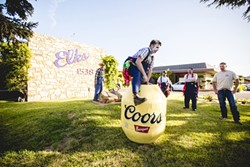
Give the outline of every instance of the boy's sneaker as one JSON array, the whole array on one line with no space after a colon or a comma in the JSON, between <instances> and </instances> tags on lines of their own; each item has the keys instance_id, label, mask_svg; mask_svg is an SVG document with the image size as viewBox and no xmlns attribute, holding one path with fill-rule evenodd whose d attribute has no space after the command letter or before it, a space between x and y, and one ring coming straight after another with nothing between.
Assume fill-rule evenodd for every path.
<instances>
[{"instance_id":1,"label":"boy's sneaker","mask_svg":"<svg viewBox=\"0 0 250 167\"><path fill-rule=\"evenodd\" d=\"M137 96L135 97L134 98L134 102L135 106L140 104L146 101L146 98L142 98Z\"/></svg>"},{"instance_id":2,"label":"boy's sneaker","mask_svg":"<svg viewBox=\"0 0 250 167\"><path fill-rule=\"evenodd\" d=\"M220 117L219 120L223 121L227 119L226 117Z\"/></svg>"}]
</instances>

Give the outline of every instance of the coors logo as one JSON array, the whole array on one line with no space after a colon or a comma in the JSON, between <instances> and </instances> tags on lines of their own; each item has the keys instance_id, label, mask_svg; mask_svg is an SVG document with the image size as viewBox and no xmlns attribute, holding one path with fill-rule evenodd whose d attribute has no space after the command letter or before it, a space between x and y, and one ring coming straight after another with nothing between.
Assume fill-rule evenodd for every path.
<instances>
[{"instance_id":1,"label":"coors logo","mask_svg":"<svg viewBox=\"0 0 250 167\"><path fill-rule=\"evenodd\" d=\"M144 126L134 125L135 131L138 132L144 133L148 133L148 132L150 128L151 127Z\"/></svg>"},{"instance_id":2,"label":"coors logo","mask_svg":"<svg viewBox=\"0 0 250 167\"><path fill-rule=\"evenodd\" d=\"M156 113L148 114L150 113L141 114L140 112L136 112L135 106L131 105L127 106L125 104L125 110L124 114L125 118L129 120L130 118L133 122L137 122L138 121L144 124L145 123L150 122L151 124L155 124L155 123L159 124L162 120L161 113L158 115L154 114Z\"/></svg>"}]
</instances>

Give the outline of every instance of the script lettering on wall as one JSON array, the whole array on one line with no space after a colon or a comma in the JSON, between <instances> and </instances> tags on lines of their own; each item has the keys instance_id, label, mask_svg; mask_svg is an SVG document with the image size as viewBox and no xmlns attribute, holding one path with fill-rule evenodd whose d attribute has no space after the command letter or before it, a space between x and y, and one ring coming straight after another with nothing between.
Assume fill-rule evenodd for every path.
<instances>
[{"instance_id":1,"label":"script lettering on wall","mask_svg":"<svg viewBox=\"0 0 250 167\"><path fill-rule=\"evenodd\" d=\"M60 68L62 67L66 67L64 66L72 64L74 63L83 61L87 60L89 56L88 55L85 51L83 54L78 53L78 49L73 50L72 48L72 50L64 51L60 51L55 54L56 58L57 58L54 63L56 67Z\"/></svg>"}]
</instances>

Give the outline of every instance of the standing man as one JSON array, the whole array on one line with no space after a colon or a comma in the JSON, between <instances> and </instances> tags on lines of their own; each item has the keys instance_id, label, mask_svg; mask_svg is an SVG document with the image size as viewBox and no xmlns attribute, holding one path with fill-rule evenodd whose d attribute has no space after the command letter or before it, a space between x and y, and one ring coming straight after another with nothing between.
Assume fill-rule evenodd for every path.
<instances>
[{"instance_id":1,"label":"standing man","mask_svg":"<svg viewBox=\"0 0 250 167\"><path fill-rule=\"evenodd\" d=\"M97 69L95 75L94 88L95 86L95 92L93 101L98 101L99 96L102 91L103 87L104 79L104 65L105 67L104 63L99 63L100 68Z\"/></svg>"},{"instance_id":2,"label":"standing man","mask_svg":"<svg viewBox=\"0 0 250 167\"><path fill-rule=\"evenodd\" d=\"M172 83L171 82L169 78L167 76L165 71L163 71L162 74L163 75L159 77L157 81L158 84L162 91L166 97L169 95L170 88Z\"/></svg>"},{"instance_id":3,"label":"standing man","mask_svg":"<svg viewBox=\"0 0 250 167\"><path fill-rule=\"evenodd\" d=\"M189 107L190 100L192 100L192 109L194 112L197 108L197 101L198 89L198 85L197 81L198 77L196 73L193 72L193 68L189 68L188 71L188 73L184 76L185 84L183 89L184 97L184 109L190 108Z\"/></svg>"},{"instance_id":4,"label":"standing man","mask_svg":"<svg viewBox=\"0 0 250 167\"><path fill-rule=\"evenodd\" d=\"M132 80L132 89L134 96L134 105L138 105L146 101L146 98L142 97L139 96L140 86L142 83L145 84L149 84L149 80L151 76L154 62L154 58L153 54L157 52L161 46L161 42L158 40L152 40L149 45L149 47L146 47L141 49L136 53L132 56L127 58L125 61L124 65L123 74L125 81L125 83L129 83L129 76L133 77Z\"/></svg>"},{"instance_id":5,"label":"standing man","mask_svg":"<svg viewBox=\"0 0 250 167\"><path fill-rule=\"evenodd\" d=\"M222 117L221 116L220 120L223 120L227 118L227 114L226 99L227 98L229 103L231 112L232 112L233 118L235 123L238 124L242 125L242 123L240 121L240 115L237 108L234 98L234 95L237 91L237 87L238 89L239 82L238 78L234 72L227 70L226 69L227 66L225 62L221 62L220 65L220 72L216 73L213 79L213 88L216 95L217 93L220 106L221 113ZM233 91L232 89L233 85L233 81L235 81Z\"/></svg>"}]
</instances>

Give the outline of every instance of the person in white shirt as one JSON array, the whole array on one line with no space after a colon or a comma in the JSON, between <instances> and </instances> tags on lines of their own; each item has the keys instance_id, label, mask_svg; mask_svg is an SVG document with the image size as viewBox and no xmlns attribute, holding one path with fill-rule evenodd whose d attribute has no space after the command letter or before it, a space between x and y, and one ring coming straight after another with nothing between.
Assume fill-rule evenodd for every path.
<instances>
[{"instance_id":1,"label":"person in white shirt","mask_svg":"<svg viewBox=\"0 0 250 167\"><path fill-rule=\"evenodd\" d=\"M133 56L129 56L125 61L123 67L123 76L126 84L130 84L129 83L132 76L132 91L134 95L134 102L135 106L141 104L147 100L145 97L141 97L139 96L140 88L141 84L149 84L149 79L151 78L152 70L154 66L154 54L158 51L161 46L161 42L158 40L152 40L149 45L149 47L145 47L136 52Z\"/></svg>"},{"instance_id":2,"label":"person in white shirt","mask_svg":"<svg viewBox=\"0 0 250 167\"><path fill-rule=\"evenodd\" d=\"M172 85L171 81L167 76L165 71L163 71L162 74L163 75L159 77L157 81L158 84L165 96L168 97L170 90L171 85Z\"/></svg>"},{"instance_id":3,"label":"person in white shirt","mask_svg":"<svg viewBox=\"0 0 250 167\"><path fill-rule=\"evenodd\" d=\"M234 94L238 91L237 90L239 84L239 80L237 76L234 72L227 70L226 69L227 66L225 62L221 62L220 65L220 72L216 73L213 79L213 88L216 95L217 93L220 106L221 114L222 115L220 119L221 120L223 120L227 118L227 114L226 99L227 97L230 107L233 117L235 123L238 124L242 125L242 123L240 121L240 115L237 108L234 98ZM233 85L233 81L234 83L234 89L232 89Z\"/></svg>"},{"instance_id":4,"label":"person in white shirt","mask_svg":"<svg viewBox=\"0 0 250 167\"><path fill-rule=\"evenodd\" d=\"M192 109L194 112L197 108L197 104L198 88L198 84L197 80L198 78L197 74L193 72L193 68L189 68L188 71L188 73L184 76L185 84L183 89L184 97L184 109L190 108L189 107L190 100L192 100Z\"/></svg>"}]
</instances>

